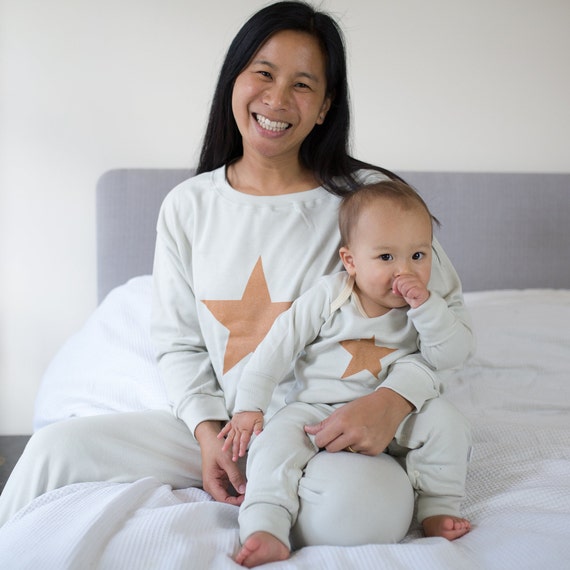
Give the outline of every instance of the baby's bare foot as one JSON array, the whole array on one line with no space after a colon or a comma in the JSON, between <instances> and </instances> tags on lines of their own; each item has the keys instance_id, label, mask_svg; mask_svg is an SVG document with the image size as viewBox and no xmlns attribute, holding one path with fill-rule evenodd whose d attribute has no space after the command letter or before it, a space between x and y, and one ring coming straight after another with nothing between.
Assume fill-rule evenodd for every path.
<instances>
[{"instance_id":1,"label":"baby's bare foot","mask_svg":"<svg viewBox=\"0 0 570 570\"><path fill-rule=\"evenodd\" d=\"M250 568L271 562L284 560L289 558L290 552L287 546L270 533L264 532L256 532L248 537L241 549L238 553L235 560L240 565Z\"/></svg>"},{"instance_id":2,"label":"baby's bare foot","mask_svg":"<svg viewBox=\"0 0 570 570\"><path fill-rule=\"evenodd\" d=\"M436 515L424 519L422 523L423 530L426 537L442 537L450 540L454 540L466 534L471 530L471 523L466 519L448 515Z\"/></svg>"}]
</instances>

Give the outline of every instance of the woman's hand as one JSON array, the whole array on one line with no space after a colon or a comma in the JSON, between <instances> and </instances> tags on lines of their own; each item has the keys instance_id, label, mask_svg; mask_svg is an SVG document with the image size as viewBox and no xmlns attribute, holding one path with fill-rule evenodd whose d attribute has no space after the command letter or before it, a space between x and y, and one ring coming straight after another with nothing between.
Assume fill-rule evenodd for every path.
<instances>
[{"instance_id":1,"label":"woman's hand","mask_svg":"<svg viewBox=\"0 0 570 570\"><path fill-rule=\"evenodd\" d=\"M361 397L338 408L326 419L317 424L305 426L306 433L315 436L315 443L319 448L323 448L330 452L336 452L347 449L367 455L377 455L383 452L392 440L400 423L413 410L413 406L404 398L389 388L381 388L366 396Z\"/></svg>"},{"instance_id":2,"label":"woman's hand","mask_svg":"<svg viewBox=\"0 0 570 570\"><path fill-rule=\"evenodd\" d=\"M205 421L198 425L195 433L201 449L203 487L216 501L238 506L243 502L246 484L246 479L236 463L232 459L230 453L223 451L223 442L217 438L221 425L219 421ZM238 496L229 493L232 486Z\"/></svg>"}]
</instances>

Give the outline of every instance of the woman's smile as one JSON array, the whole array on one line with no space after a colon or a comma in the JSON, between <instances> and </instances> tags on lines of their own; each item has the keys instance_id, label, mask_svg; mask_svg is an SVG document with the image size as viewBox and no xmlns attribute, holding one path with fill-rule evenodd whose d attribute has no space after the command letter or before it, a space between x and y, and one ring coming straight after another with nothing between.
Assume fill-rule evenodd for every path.
<instances>
[{"instance_id":1,"label":"woman's smile","mask_svg":"<svg viewBox=\"0 0 570 570\"><path fill-rule=\"evenodd\" d=\"M273 132L281 132L286 130L291 127L291 123L284 122L280 121L273 121L263 115L257 113L253 113L253 116L259 125L265 130Z\"/></svg>"}]
</instances>

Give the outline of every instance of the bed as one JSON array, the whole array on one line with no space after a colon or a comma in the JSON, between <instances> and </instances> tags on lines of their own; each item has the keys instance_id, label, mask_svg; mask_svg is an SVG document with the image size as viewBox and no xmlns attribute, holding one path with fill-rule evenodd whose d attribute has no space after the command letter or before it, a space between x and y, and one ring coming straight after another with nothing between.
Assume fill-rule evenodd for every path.
<instances>
[{"instance_id":1,"label":"bed","mask_svg":"<svg viewBox=\"0 0 570 570\"><path fill-rule=\"evenodd\" d=\"M402 543L353 547L319 546L300 549L287 561L264 566L269 569L505 569L568 568L570 564L570 272L570 174L404 172L402 176L415 185L443 224L437 235L461 275L478 340L478 350L462 370L444 377L444 394L466 414L473 424L474 446L462 511L473 523L473 531L455 542L425 537L414 523ZM157 211L165 194L178 182L191 175L189 170L114 170L103 175L97 187L98 277L99 306L83 327L64 344L45 373L37 398L34 429L74 416L153 408L168 409L168 402L154 362L149 332L152 258ZM14 569L238 569L231 558L238 547L237 508L216 503L201 489L173 490L150 477L128 484L98 482L71 485L38 498L0 529L0 567Z\"/></svg>"}]
</instances>

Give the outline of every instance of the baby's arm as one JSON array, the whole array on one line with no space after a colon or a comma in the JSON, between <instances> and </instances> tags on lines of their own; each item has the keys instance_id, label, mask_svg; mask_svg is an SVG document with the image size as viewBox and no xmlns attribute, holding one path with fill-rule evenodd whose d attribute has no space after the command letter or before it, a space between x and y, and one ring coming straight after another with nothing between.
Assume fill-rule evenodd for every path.
<instances>
[{"instance_id":1,"label":"baby's arm","mask_svg":"<svg viewBox=\"0 0 570 570\"><path fill-rule=\"evenodd\" d=\"M431 278L428 285L430 293L429 298L421 305L416 308L410 308L408 313L419 335L419 347L423 356L430 366L438 370L454 368L462 366L474 350L475 344L470 315L465 305L460 280L451 262L435 238L433 242L433 258Z\"/></svg>"},{"instance_id":2,"label":"baby's arm","mask_svg":"<svg viewBox=\"0 0 570 570\"><path fill-rule=\"evenodd\" d=\"M245 411L235 413L232 418L222 429L218 435L219 440L225 437L223 448L223 452L232 449L232 460L237 461L239 457L244 457L252 434L259 434L263 428L263 413L256 411Z\"/></svg>"},{"instance_id":3,"label":"baby's arm","mask_svg":"<svg viewBox=\"0 0 570 570\"><path fill-rule=\"evenodd\" d=\"M405 274L396 278L393 283L393 290L394 294L401 296L411 308L416 308L422 305L429 298L430 293L425 284L420 281L415 275Z\"/></svg>"},{"instance_id":4,"label":"baby's arm","mask_svg":"<svg viewBox=\"0 0 570 570\"><path fill-rule=\"evenodd\" d=\"M432 292L429 297L422 305L408 310L408 315L418 333L418 347L426 362L435 370L451 369L462 365L473 350L474 343L473 334L467 322L467 313L461 320L457 315L437 293Z\"/></svg>"}]
</instances>

